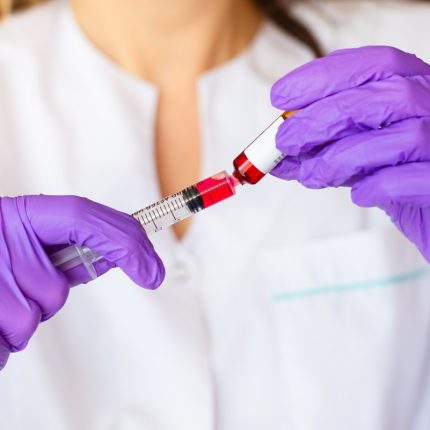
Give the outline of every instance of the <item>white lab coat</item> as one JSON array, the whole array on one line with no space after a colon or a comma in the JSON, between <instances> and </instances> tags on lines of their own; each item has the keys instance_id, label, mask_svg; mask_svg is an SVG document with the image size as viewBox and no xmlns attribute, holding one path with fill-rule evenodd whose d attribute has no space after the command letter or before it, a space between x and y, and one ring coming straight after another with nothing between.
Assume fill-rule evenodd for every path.
<instances>
[{"instance_id":1,"label":"white lab coat","mask_svg":"<svg viewBox=\"0 0 430 430\"><path fill-rule=\"evenodd\" d=\"M6 430L322 430L429 430L430 424L430 279L428 265L379 210L362 210L351 204L348 189L313 191L268 176L260 185L242 189L237 197L194 217L187 237L179 244L169 230L151 237L167 268L166 282L156 293L139 289L117 269L88 285L73 289L64 310L40 328L24 352L13 355L0 377L0 428ZM154 162L154 121L158 92L153 86L124 72L99 53L80 32L65 2L58 0L12 18L0 27L0 195L39 193L84 195L129 213L160 198ZM268 22L245 53L200 77L198 88L202 126L202 178L231 166L232 158L278 114L268 103L271 82L311 58L311 52ZM299 8L297 13L312 24L325 49L369 43L393 44L430 59L427 25L430 21L430 6L418 4L327 3ZM419 32L426 32L426 43L421 47Z\"/></svg>"}]
</instances>

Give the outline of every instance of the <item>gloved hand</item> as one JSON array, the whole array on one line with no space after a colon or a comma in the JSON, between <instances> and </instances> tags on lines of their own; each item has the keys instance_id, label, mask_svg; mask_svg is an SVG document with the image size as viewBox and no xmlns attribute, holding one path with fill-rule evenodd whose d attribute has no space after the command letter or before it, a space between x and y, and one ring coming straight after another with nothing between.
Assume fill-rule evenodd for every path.
<instances>
[{"instance_id":1,"label":"gloved hand","mask_svg":"<svg viewBox=\"0 0 430 430\"><path fill-rule=\"evenodd\" d=\"M272 104L283 110L300 110L293 117L282 124L277 135L277 148L288 156L271 172L276 176L289 180L297 180L307 187L312 188L351 186L353 202L364 207L377 206L385 211L397 226L418 248L430 263L430 66L414 56L393 48L373 46L355 49L340 50L303 66L282 78L272 88Z\"/></svg>"},{"instance_id":2,"label":"gloved hand","mask_svg":"<svg viewBox=\"0 0 430 430\"><path fill-rule=\"evenodd\" d=\"M105 257L95 267L99 275L116 266L120 267L134 282L145 288L154 289L158 287L164 278L164 267L139 223L130 216L83 198L72 196L25 196L14 198L0 198L0 369L4 367L10 352L22 350L26 345L40 322L49 319L65 304L69 290L69 281L63 274L54 268L45 250L51 245L76 243L81 246L87 246Z\"/></svg>"}]
</instances>

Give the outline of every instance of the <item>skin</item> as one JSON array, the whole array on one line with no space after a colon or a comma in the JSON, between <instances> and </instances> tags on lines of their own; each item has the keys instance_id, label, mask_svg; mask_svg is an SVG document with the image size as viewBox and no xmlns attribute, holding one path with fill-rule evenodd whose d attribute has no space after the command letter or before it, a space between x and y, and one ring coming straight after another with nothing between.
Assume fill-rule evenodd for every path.
<instances>
[{"instance_id":1,"label":"skin","mask_svg":"<svg viewBox=\"0 0 430 430\"><path fill-rule=\"evenodd\" d=\"M156 124L156 158L161 195L169 195L201 179L201 140L196 85L198 77L206 71L224 63L245 49L258 30L263 17L250 0L111 0L101 3L97 0L72 0L72 8L77 21L90 40L102 51L125 70L156 85L159 91L159 99ZM189 228L190 220L186 220L173 227L179 241Z\"/></svg>"}]
</instances>

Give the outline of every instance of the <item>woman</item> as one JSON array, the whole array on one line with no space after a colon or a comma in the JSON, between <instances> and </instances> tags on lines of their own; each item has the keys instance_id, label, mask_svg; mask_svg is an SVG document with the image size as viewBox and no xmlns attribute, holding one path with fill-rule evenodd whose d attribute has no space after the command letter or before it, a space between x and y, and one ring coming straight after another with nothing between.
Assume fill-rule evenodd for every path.
<instances>
[{"instance_id":1,"label":"woman","mask_svg":"<svg viewBox=\"0 0 430 430\"><path fill-rule=\"evenodd\" d=\"M334 189L330 186L353 185L355 190L385 166L425 159L425 152L403 148L394 153L386 146L376 166L348 163L361 157L360 148L347 158L344 171L339 154L356 146L350 139L373 128L385 135L401 119L426 117L426 64L392 49L372 49L327 57L284 78L273 87L272 99L279 108L300 110L278 135L278 145L289 157L273 172L280 177L297 179L309 187L330 187L317 192L271 177L239 194L234 200L151 238L167 270L163 287L154 294L137 288L120 271L112 271L85 287L75 288L61 314L40 328L24 354L17 354L2 373L0 412L3 427L17 429L207 429L428 429L430 414L427 407L430 294L425 245L425 234L424 211L409 199L406 206L420 209L406 219L390 213L416 248L392 225L381 210L364 210L350 203L348 188ZM9 18L0 31L0 55L3 89L1 108L3 195L83 195L128 213L201 178L230 167L233 157L280 112L267 101L274 81L316 56L318 41L324 52L344 46L390 44L430 59L427 46L421 46L430 11L425 2L390 3L390 7L365 2L300 5L296 12L317 36L317 42L300 24L274 16L294 31L291 35L262 16L270 7L244 0L140 2L80 0L54 0ZM100 272L116 264L141 286L154 288L162 281L163 269L147 238L126 215L78 198L32 197L2 201L3 297L2 332L6 349L21 349L41 318L47 319L60 308L69 292L64 280L48 263L44 246L72 242L90 245L110 261ZM417 76L420 83L404 93L408 106L419 106L419 112L387 99L407 78ZM397 142L425 141L425 126L415 132L408 128L391 137ZM359 204L387 206L382 200L364 201L378 187L372 183ZM398 39L399 23L412 26L406 39ZM375 125L368 124L380 112L392 112ZM373 85L365 98L356 92L367 84ZM374 160L374 148L366 144L367 160ZM327 156L338 170L324 169ZM356 106L370 105L368 117ZM373 142L374 136L365 134L364 143ZM369 15L379 26L367 25ZM392 161L401 152L403 160Z\"/></svg>"}]
</instances>

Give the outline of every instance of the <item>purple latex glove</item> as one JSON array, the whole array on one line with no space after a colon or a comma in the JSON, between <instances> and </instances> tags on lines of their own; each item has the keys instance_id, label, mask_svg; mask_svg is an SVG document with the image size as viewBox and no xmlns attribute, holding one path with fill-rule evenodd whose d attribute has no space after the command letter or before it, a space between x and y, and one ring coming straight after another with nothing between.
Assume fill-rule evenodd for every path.
<instances>
[{"instance_id":1,"label":"purple latex glove","mask_svg":"<svg viewBox=\"0 0 430 430\"><path fill-rule=\"evenodd\" d=\"M75 243L79 245L89 247L104 257L95 268L99 275L114 267L120 267L134 282L145 288L154 289L158 287L164 278L164 267L139 223L130 216L83 198L72 196L24 196L20 197L0 199L0 369L4 367L10 352L23 350L40 322L49 319L65 304L69 291L69 281L64 274L54 268L45 250L51 245Z\"/></svg>"},{"instance_id":2,"label":"purple latex glove","mask_svg":"<svg viewBox=\"0 0 430 430\"><path fill-rule=\"evenodd\" d=\"M415 244L426 259L430 262L430 66L414 56L390 47L374 46L337 51L323 58L308 63L279 80L272 88L272 104L283 110L300 110L280 127L277 137L277 148L288 156L271 172L276 176L289 180L297 180L305 186L311 188L352 186L352 200L358 205L365 207L375 206L384 210L403 233Z\"/></svg>"}]
</instances>

